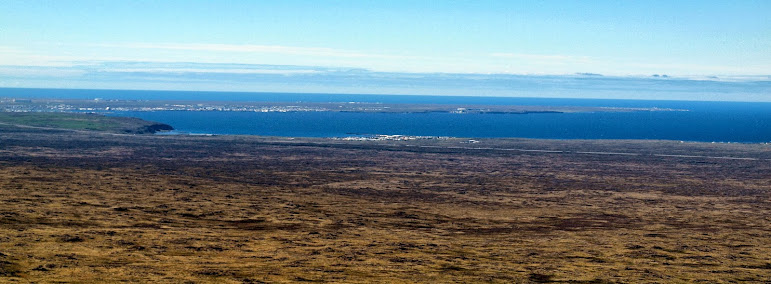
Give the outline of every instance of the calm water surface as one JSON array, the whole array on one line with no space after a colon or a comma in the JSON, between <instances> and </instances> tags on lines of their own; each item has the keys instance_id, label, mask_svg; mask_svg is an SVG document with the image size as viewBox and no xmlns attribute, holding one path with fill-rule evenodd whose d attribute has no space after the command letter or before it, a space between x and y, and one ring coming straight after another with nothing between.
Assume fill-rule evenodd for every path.
<instances>
[{"instance_id":1,"label":"calm water surface","mask_svg":"<svg viewBox=\"0 0 771 284\"><path fill-rule=\"evenodd\" d=\"M653 105L646 101L634 102L624 101L600 106L624 106L635 107L650 106L688 109L689 111L570 113L496 114L408 113L365 113L319 112L262 113L246 112L195 112L173 111L145 112L118 112L111 115L133 116L169 124L183 132L221 134L244 134L278 136L319 137L339 137L354 134L390 134L467 137L512 137L566 139L653 139L730 142L771 142L771 104L667 102ZM587 106L587 102L575 101Z\"/></svg>"},{"instance_id":2,"label":"calm water surface","mask_svg":"<svg viewBox=\"0 0 771 284\"><path fill-rule=\"evenodd\" d=\"M636 100L461 97L319 94L194 92L85 90L40 89L0 89L0 96L15 97L131 99L303 102L352 102L470 104L616 107L687 109L685 112L656 111L656 112L503 114L393 113L294 112L286 113L160 111L156 112L113 112L108 115L131 116L166 123L185 133L232 134L307 137L338 137L359 134L394 134L432 136L475 137L510 137L568 139L656 139L715 142L771 142L771 103L668 101Z\"/></svg>"}]
</instances>

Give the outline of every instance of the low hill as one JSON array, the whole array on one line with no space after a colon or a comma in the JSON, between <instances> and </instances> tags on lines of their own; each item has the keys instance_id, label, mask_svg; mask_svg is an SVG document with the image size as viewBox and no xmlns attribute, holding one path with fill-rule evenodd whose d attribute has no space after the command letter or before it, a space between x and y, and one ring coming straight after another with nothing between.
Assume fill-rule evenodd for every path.
<instances>
[{"instance_id":1,"label":"low hill","mask_svg":"<svg viewBox=\"0 0 771 284\"><path fill-rule=\"evenodd\" d=\"M136 134L150 134L161 131L174 130L172 126L166 124L129 117L111 117L98 114L74 113L34 112L0 112L0 124L40 128L98 131L117 133Z\"/></svg>"}]
</instances>

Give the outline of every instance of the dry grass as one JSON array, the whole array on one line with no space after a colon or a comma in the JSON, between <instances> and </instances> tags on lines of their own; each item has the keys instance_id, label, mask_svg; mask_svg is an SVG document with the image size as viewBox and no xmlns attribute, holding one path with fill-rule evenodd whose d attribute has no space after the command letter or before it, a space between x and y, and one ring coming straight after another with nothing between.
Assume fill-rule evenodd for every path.
<instances>
[{"instance_id":1,"label":"dry grass","mask_svg":"<svg viewBox=\"0 0 771 284\"><path fill-rule=\"evenodd\" d=\"M768 161L722 160L481 151L420 150L349 144L278 143L257 138L119 137L37 133L33 136L16 134L0 137L0 282L187 282L194 283L353 282L547 282L592 283L631 282L764 282L771 279L771 168ZM767 155L767 149L736 145L734 150L720 146L721 154ZM565 142L537 141L547 147L566 147ZM625 142L605 142L609 148L623 148ZM646 147L635 144L639 149L660 149L656 141ZM533 141L507 141L520 147ZM700 151L708 153L704 144L694 144Z\"/></svg>"}]
</instances>

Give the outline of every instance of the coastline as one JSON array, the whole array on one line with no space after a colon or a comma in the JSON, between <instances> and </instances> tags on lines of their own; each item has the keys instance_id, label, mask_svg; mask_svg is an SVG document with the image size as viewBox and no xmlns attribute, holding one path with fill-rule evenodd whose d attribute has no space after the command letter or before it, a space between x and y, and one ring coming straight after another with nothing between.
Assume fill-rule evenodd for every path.
<instances>
[{"instance_id":1,"label":"coastline","mask_svg":"<svg viewBox=\"0 0 771 284\"><path fill-rule=\"evenodd\" d=\"M633 139L689 141L725 143L771 143L771 134L757 131L771 126L771 104L699 103L682 102L654 103L646 101L617 101L609 105L588 105L596 101L573 100L560 102L575 105L537 105L548 101L529 100L530 105L483 105L484 98L465 105L436 103L402 104L367 102L241 102L153 101L45 99L20 99L2 98L0 108L7 111L22 112L92 112L112 116L135 117L174 125L180 133L211 135L257 135L295 137L321 137L338 138L385 135L400 135L414 137L462 137L495 138L515 137L543 139Z\"/></svg>"}]
</instances>

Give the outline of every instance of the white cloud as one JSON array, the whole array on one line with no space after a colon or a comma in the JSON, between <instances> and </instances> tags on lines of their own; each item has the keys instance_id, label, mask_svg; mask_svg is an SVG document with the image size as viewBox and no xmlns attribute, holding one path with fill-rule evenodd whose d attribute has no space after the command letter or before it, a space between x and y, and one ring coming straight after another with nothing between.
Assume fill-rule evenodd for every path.
<instances>
[{"instance_id":1,"label":"white cloud","mask_svg":"<svg viewBox=\"0 0 771 284\"><path fill-rule=\"evenodd\" d=\"M71 68L60 68L49 66L14 67L4 66L0 66L0 76L11 77L56 77L63 78L85 75L87 72L83 70Z\"/></svg>"},{"instance_id":2,"label":"white cloud","mask_svg":"<svg viewBox=\"0 0 771 284\"><path fill-rule=\"evenodd\" d=\"M623 64L635 70L645 71L649 73L667 74L667 73L696 78L705 76L704 74L730 76L735 78L739 78L743 76L748 78L756 76L746 76L749 75L767 75L771 69L771 66L764 66L760 65L752 66L735 66L713 65L682 63L659 63L653 62L649 63L633 62Z\"/></svg>"},{"instance_id":3,"label":"white cloud","mask_svg":"<svg viewBox=\"0 0 771 284\"><path fill-rule=\"evenodd\" d=\"M17 53L20 51L16 48L6 46L0 46L0 53Z\"/></svg>"},{"instance_id":4,"label":"white cloud","mask_svg":"<svg viewBox=\"0 0 771 284\"><path fill-rule=\"evenodd\" d=\"M84 62L89 61L93 61L94 58L63 55L56 55L49 53L4 46L0 46L0 66L11 67L11 66L22 67L70 67L84 65ZM99 58L104 61L116 59Z\"/></svg>"},{"instance_id":5,"label":"white cloud","mask_svg":"<svg viewBox=\"0 0 771 284\"><path fill-rule=\"evenodd\" d=\"M381 72L414 73L447 73L556 75L583 72L622 76L635 75L665 74L678 76L689 75L765 75L771 68L768 64L703 66L689 62L659 62L637 58L615 58L559 54L542 54L507 52L479 54L406 54L383 52L373 52L322 47L306 47L274 45L198 43L165 43L129 42L131 43L33 44L29 46L0 46L0 66L34 66L67 67L90 65L98 65L104 62L185 62L194 63L275 65L316 66L364 69ZM195 70L196 66L156 66L152 69L144 69L145 66L103 66L113 68L125 68L114 72L197 73L288 74L313 73L312 68L305 71L263 70L212 67L205 70Z\"/></svg>"},{"instance_id":6,"label":"white cloud","mask_svg":"<svg viewBox=\"0 0 771 284\"><path fill-rule=\"evenodd\" d=\"M589 63L593 61L590 57L586 56L555 55L534 54L514 53L491 53L490 56L494 57L515 59L542 62L568 62L573 63L577 62L584 63Z\"/></svg>"},{"instance_id":7,"label":"white cloud","mask_svg":"<svg viewBox=\"0 0 771 284\"><path fill-rule=\"evenodd\" d=\"M154 73L207 73L230 74L263 74L268 75L272 74L279 75L285 75L306 74L321 73L317 70L297 70L275 69L255 69L235 68L231 69L223 68L216 69L208 68L102 68L98 71L105 72L116 72L129 73L133 72Z\"/></svg>"},{"instance_id":8,"label":"white cloud","mask_svg":"<svg viewBox=\"0 0 771 284\"><path fill-rule=\"evenodd\" d=\"M163 43L128 43L124 44L101 44L95 45L101 47L120 48L143 49L160 49L173 50L196 51L223 52L254 53L269 53L291 55L300 55L330 57L356 58L404 59L413 58L409 56L391 55L387 54L369 53L357 51L319 47L302 47L271 45L254 45L246 44L242 45L224 44L185 44Z\"/></svg>"}]
</instances>

